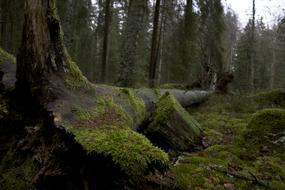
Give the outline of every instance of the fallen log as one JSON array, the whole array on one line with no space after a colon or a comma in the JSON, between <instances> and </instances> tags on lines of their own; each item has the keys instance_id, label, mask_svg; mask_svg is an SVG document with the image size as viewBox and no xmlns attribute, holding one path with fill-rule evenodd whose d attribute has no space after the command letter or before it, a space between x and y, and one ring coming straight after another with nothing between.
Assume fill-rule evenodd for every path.
<instances>
[{"instance_id":1,"label":"fallen log","mask_svg":"<svg viewBox=\"0 0 285 190\"><path fill-rule=\"evenodd\" d=\"M20 172L24 171L26 161L29 160L32 164L28 163L32 171L31 176L22 183L33 180L29 178L35 177L34 184L45 189L66 189L67 186L74 189L83 189L83 179L86 189L117 189L104 182L107 178L109 182L116 181L123 186L131 180L136 181L155 170L164 172L169 166L168 154L161 149L153 145L151 141L137 131L144 121L148 120L150 128L144 128L149 136L154 132L161 135L163 140L155 144L161 145L168 141L170 145L162 148L184 150L198 143L201 133L199 126L189 115L180 104L187 106L204 101L210 93L204 92L192 92L173 90L131 89L92 84L84 77L79 69L69 56L64 46L62 32L56 11L55 0L42 1L25 0L25 18L22 44L17 58L16 83L12 101L11 112L18 116L21 129L26 129L23 140L16 144L23 152L22 161L16 167ZM7 183L19 178L7 177ZM7 173L15 167L9 165ZM117 178L122 179L119 183Z\"/></svg>"}]
</instances>

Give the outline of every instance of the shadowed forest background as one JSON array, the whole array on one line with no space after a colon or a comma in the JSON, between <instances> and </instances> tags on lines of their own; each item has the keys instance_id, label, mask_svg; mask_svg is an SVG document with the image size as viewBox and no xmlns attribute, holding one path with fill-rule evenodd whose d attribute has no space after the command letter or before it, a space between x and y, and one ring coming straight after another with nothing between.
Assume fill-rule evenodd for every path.
<instances>
[{"instance_id":1,"label":"shadowed forest background","mask_svg":"<svg viewBox=\"0 0 285 190\"><path fill-rule=\"evenodd\" d=\"M211 89L222 78L235 77L230 89L240 92L252 92L275 88L284 87L284 50L285 44L284 40L285 22L281 14L277 23L264 23L262 18L250 18L245 28L240 28L236 14L230 9L224 9L220 1L146 1L129 1L121 0L97 1L85 0L71 1L63 0L57 2L58 11L64 33L64 42L72 58L79 66L83 73L90 81L132 87L147 86L149 80L154 80L156 85L168 83L179 83L189 87L199 87L205 89ZM1 5L1 47L16 56L21 40L23 19L24 1L8 1L2 0ZM154 6L159 3L159 8Z\"/></svg>"},{"instance_id":2,"label":"shadowed forest background","mask_svg":"<svg viewBox=\"0 0 285 190\"><path fill-rule=\"evenodd\" d=\"M276 16L275 23L266 23L256 13L258 1L252 0L248 22L241 27L236 13L230 8L225 8L220 0L0 0L0 190L171 190L285 190L285 14Z\"/></svg>"}]
</instances>

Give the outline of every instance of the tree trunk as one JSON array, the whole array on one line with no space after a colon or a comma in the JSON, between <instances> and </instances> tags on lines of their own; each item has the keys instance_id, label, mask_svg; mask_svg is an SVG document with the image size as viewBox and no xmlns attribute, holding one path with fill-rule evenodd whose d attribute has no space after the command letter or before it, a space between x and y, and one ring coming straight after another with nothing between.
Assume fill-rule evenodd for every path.
<instances>
[{"instance_id":1,"label":"tree trunk","mask_svg":"<svg viewBox=\"0 0 285 190\"><path fill-rule=\"evenodd\" d=\"M37 1L31 0L25 0L25 17L22 40L22 44L17 59L17 67L16 78L17 76L16 90L20 93L32 96L37 99L42 103L55 97L57 90L61 90L64 84L76 85L80 85L81 82L87 82L86 78L82 77L81 73L78 68L70 59L63 42L63 38L60 23L56 14L55 4L54 0Z\"/></svg>"},{"instance_id":2,"label":"tree trunk","mask_svg":"<svg viewBox=\"0 0 285 190\"><path fill-rule=\"evenodd\" d=\"M149 68L149 85L152 89L155 85L156 69L157 64L157 60L158 42L159 22L160 18L160 0L156 0L155 13L154 12L153 30L152 39L151 54Z\"/></svg>"},{"instance_id":3,"label":"tree trunk","mask_svg":"<svg viewBox=\"0 0 285 190\"><path fill-rule=\"evenodd\" d=\"M109 47L109 35L110 31L111 17L111 8L112 4L111 0L107 0L106 2L105 9L105 21L104 32L103 49L102 66L101 80L104 84L106 81L107 74L107 70Z\"/></svg>"},{"instance_id":4,"label":"tree trunk","mask_svg":"<svg viewBox=\"0 0 285 190\"><path fill-rule=\"evenodd\" d=\"M139 39L141 38L141 32L143 29L144 18L145 18L147 6L147 0L141 0L139 1L131 1L128 10L128 15L124 32L123 40L122 57L122 61L120 66L118 84L119 86L132 87L134 84L134 75L136 63L136 58L138 46Z\"/></svg>"},{"instance_id":5,"label":"tree trunk","mask_svg":"<svg viewBox=\"0 0 285 190\"><path fill-rule=\"evenodd\" d=\"M273 42L272 49L272 59L270 67L270 89L273 89L275 85L275 75L276 71L275 73L276 57L276 34L272 37L274 38L272 44Z\"/></svg>"},{"instance_id":6,"label":"tree trunk","mask_svg":"<svg viewBox=\"0 0 285 190\"><path fill-rule=\"evenodd\" d=\"M251 92L254 93L255 91L255 11L256 13L255 4L255 0L253 0L252 19L252 35L251 44L252 42L251 46L252 50L251 48L251 76L250 80L251 86Z\"/></svg>"}]
</instances>

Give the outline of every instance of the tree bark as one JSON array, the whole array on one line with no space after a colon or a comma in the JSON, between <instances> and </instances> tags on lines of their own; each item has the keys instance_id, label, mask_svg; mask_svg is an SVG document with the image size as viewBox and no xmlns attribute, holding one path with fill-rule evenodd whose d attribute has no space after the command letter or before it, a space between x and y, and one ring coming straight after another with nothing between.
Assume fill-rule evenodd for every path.
<instances>
[{"instance_id":1,"label":"tree bark","mask_svg":"<svg viewBox=\"0 0 285 190\"><path fill-rule=\"evenodd\" d=\"M67 52L63 42L63 37L59 20L56 12L54 0L44 0L40 1L30 0L25 0L25 17L21 47L17 59L17 67L16 76L17 80L16 85L16 89L18 93L33 96L41 102L54 98L56 90L62 90L64 84L68 76L69 81L70 83L73 79L80 81L81 79L86 80L86 78L82 77L81 73L77 66L71 60Z\"/></svg>"},{"instance_id":2,"label":"tree bark","mask_svg":"<svg viewBox=\"0 0 285 190\"><path fill-rule=\"evenodd\" d=\"M255 0L253 0L252 3L253 3L252 12L252 28L251 45L251 75L250 81L251 87L251 92L254 93L255 91L255 11L256 13L255 4Z\"/></svg>"},{"instance_id":3,"label":"tree bark","mask_svg":"<svg viewBox=\"0 0 285 190\"><path fill-rule=\"evenodd\" d=\"M149 68L149 87L153 88L155 85L156 72L157 62L158 41L159 24L160 16L160 0L156 0L155 13L154 12L153 28L152 41L151 52Z\"/></svg>"},{"instance_id":4,"label":"tree bark","mask_svg":"<svg viewBox=\"0 0 285 190\"><path fill-rule=\"evenodd\" d=\"M112 0L107 0L105 6L105 19L104 32L103 49L102 65L102 69L101 78L102 82L105 83L107 78L107 66L108 62L109 42L110 25L111 23L111 12Z\"/></svg>"},{"instance_id":5,"label":"tree bark","mask_svg":"<svg viewBox=\"0 0 285 190\"><path fill-rule=\"evenodd\" d=\"M119 86L132 87L134 84L134 75L136 63L136 58L138 46L138 43L142 33L144 20L146 14L147 4L147 0L142 0L138 1L131 1L129 5L128 11L128 15L124 32L123 46L121 55L122 57L122 61L120 64L119 76L118 83Z\"/></svg>"}]
</instances>

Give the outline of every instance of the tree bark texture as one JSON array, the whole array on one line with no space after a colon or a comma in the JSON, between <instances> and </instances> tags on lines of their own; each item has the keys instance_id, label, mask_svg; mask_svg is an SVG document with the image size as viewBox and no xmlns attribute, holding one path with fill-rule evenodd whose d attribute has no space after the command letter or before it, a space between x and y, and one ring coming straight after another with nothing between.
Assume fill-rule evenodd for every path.
<instances>
[{"instance_id":1,"label":"tree bark texture","mask_svg":"<svg viewBox=\"0 0 285 190\"><path fill-rule=\"evenodd\" d=\"M138 1L131 1L128 11L128 16L124 33L124 39L122 50L122 61L120 66L118 84L120 86L130 87L133 86L134 80L134 75L136 63L136 58L138 46L138 42L141 36L141 32L143 28L143 23L145 18L147 6L147 0L142 0Z\"/></svg>"},{"instance_id":2,"label":"tree bark texture","mask_svg":"<svg viewBox=\"0 0 285 190\"><path fill-rule=\"evenodd\" d=\"M158 43L159 23L160 17L160 0L156 0L155 13L154 12L153 30L152 39L151 54L149 68L149 85L152 89L155 85L156 71L157 63L157 59Z\"/></svg>"},{"instance_id":3,"label":"tree bark texture","mask_svg":"<svg viewBox=\"0 0 285 190\"><path fill-rule=\"evenodd\" d=\"M45 97L50 97L50 87L47 87L54 81L54 77L62 79L69 71L70 61L63 42L63 37L61 31L61 27L56 12L54 0L25 0L25 17L22 41L22 44L17 59L17 64L16 79L17 77L16 89L30 94L34 96L38 96L45 95Z\"/></svg>"},{"instance_id":4,"label":"tree bark texture","mask_svg":"<svg viewBox=\"0 0 285 190\"><path fill-rule=\"evenodd\" d=\"M104 32L103 49L102 66L102 68L101 79L103 83L106 82L107 76L107 69L109 49L109 36L110 30L111 18L111 14L112 0L108 0L106 1L105 10L105 21Z\"/></svg>"}]
</instances>

